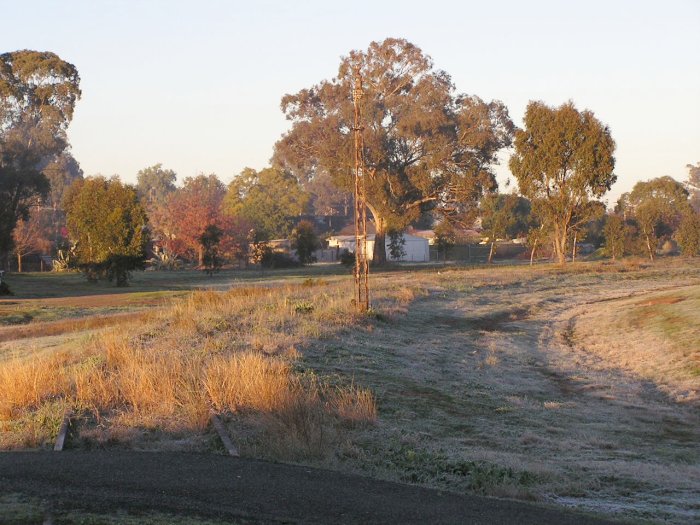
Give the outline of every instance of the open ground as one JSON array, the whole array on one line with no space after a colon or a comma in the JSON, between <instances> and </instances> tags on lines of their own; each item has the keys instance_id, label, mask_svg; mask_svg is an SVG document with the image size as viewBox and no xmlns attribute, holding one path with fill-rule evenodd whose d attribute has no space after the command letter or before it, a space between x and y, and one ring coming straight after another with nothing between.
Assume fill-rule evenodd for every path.
<instances>
[{"instance_id":1,"label":"open ground","mask_svg":"<svg viewBox=\"0 0 700 525\"><path fill-rule=\"evenodd\" d=\"M222 273L211 281L193 273L142 273L124 294L82 283L79 276L30 275L13 287L24 292L0 303L0 442L5 450L49 447L67 408L77 415L68 446L77 449L119 449L222 452L206 423L210 407L220 412L243 456L297 463L459 492L529 500L587 510L611 518L684 524L699 519L700 443L700 264L671 259L656 262L586 263L559 267L432 268L380 273L373 276L373 309L367 317L352 313L351 278L330 267L262 276L254 272Z\"/></svg>"}]
</instances>

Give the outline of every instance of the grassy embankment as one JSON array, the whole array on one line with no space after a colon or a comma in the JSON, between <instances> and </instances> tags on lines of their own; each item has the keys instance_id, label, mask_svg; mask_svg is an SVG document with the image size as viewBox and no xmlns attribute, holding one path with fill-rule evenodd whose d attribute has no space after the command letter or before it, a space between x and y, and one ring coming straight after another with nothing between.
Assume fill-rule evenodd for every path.
<instances>
[{"instance_id":1,"label":"grassy embankment","mask_svg":"<svg viewBox=\"0 0 700 525\"><path fill-rule=\"evenodd\" d=\"M290 284L281 281L220 292L199 292L150 311L134 327L94 332L81 347L39 352L37 358L3 362L4 377L28 385L4 390L33 393L4 406L4 446L37 446L51 438L64 408L69 405L85 417L71 446L207 449L213 447L203 430L209 405L226 413L229 427L244 455L306 462L321 466L460 491L550 501L630 518L682 522L700 513L694 500L700 481L697 355L699 265L671 259L651 265L639 262L578 264L565 267L510 267L472 270L450 269L373 275L375 317L353 317L347 298L351 289L348 277ZM31 390L46 367L60 371L48 390ZM660 351L650 351L658 342L664 345Z\"/></svg>"}]
</instances>

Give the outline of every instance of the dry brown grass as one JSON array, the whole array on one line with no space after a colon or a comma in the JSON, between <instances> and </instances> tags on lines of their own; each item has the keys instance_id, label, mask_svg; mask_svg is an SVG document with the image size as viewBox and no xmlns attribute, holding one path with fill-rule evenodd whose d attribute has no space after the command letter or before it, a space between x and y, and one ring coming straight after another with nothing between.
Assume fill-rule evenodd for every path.
<instances>
[{"instance_id":1,"label":"dry brown grass","mask_svg":"<svg viewBox=\"0 0 700 525\"><path fill-rule=\"evenodd\" d=\"M222 292L204 291L195 293L156 313L134 318L135 322L128 328L123 326L99 332L83 350L40 358L6 361L0 368L0 419L19 425L44 405L58 400L95 421L100 430L85 424L81 436L104 443L138 440L141 428L174 434L201 433L208 424L209 410L258 420L270 432L285 436L273 444L284 456L317 455L327 447L333 427L346 424L353 426L377 420L373 394L355 385L330 387L312 373L300 374L294 370L294 363L302 355L298 348L310 339L329 337L351 324L367 322L351 311L344 286L306 285L301 286L249 287ZM404 289L386 293L387 301L400 305L411 298ZM5 439L0 446L16 446L18 439Z\"/></svg>"},{"instance_id":2,"label":"dry brown grass","mask_svg":"<svg viewBox=\"0 0 700 525\"><path fill-rule=\"evenodd\" d=\"M134 322L145 315L141 312L129 312L109 315L99 315L80 318L68 319L35 323L29 325L0 328L0 342L11 341L21 339L42 337L59 335L67 333L75 332Z\"/></svg>"}]
</instances>

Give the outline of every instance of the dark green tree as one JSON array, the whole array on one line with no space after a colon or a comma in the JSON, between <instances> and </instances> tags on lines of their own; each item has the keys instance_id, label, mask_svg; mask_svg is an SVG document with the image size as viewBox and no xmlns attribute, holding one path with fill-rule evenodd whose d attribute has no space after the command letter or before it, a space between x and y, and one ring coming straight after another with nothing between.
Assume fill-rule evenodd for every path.
<instances>
[{"instance_id":1,"label":"dark green tree","mask_svg":"<svg viewBox=\"0 0 700 525\"><path fill-rule=\"evenodd\" d=\"M49 183L42 170L68 147L66 129L72 118L75 104L80 97L79 76L76 68L53 53L24 50L1 54L0 59L0 256L5 264L12 245L12 233L18 220L28 218L29 208L49 193Z\"/></svg>"},{"instance_id":2,"label":"dark green tree","mask_svg":"<svg viewBox=\"0 0 700 525\"><path fill-rule=\"evenodd\" d=\"M365 95L362 100L364 157L366 166L367 200L376 231L373 264L386 263L385 236L390 227L402 230L426 211L435 210L455 218L472 214L482 192L495 190L496 184L493 167L497 162L497 152L511 144L513 125L506 108L500 101L484 102L477 96L458 95L448 74L434 68L432 60L414 45L402 39L389 38L381 42L372 42L366 51L353 51L342 59L336 77L282 98L281 108L293 125L275 146L274 162L293 173L299 180L312 179L321 174L328 174L337 186L352 192L354 159L353 138L354 116L352 94L355 68L359 69L364 80Z\"/></svg>"},{"instance_id":3,"label":"dark green tree","mask_svg":"<svg viewBox=\"0 0 700 525\"><path fill-rule=\"evenodd\" d=\"M555 109L542 103L533 101L528 104L524 120L525 128L517 132L515 138L515 152L510 161L510 170L517 179L521 193L529 199L539 201L540 218L552 228L556 256L560 264L565 263L571 222L593 198L599 198L607 192L617 178L613 173L615 162L613 154L615 145L608 128L599 121L590 110L578 111L571 101Z\"/></svg>"},{"instance_id":4,"label":"dark green tree","mask_svg":"<svg viewBox=\"0 0 700 525\"><path fill-rule=\"evenodd\" d=\"M148 239L146 214L133 187L122 183L115 177L109 179L99 176L76 181L68 190L65 199L69 236L75 244L74 252L77 264L90 280L107 277L110 281L116 281L116 286L126 286L131 271L143 267L146 254L145 250Z\"/></svg>"},{"instance_id":5,"label":"dark green tree","mask_svg":"<svg viewBox=\"0 0 700 525\"><path fill-rule=\"evenodd\" d=\"M219 255L219 247L224 231L214 224L210 224L205 229L199 240L202 247L203 261L204 271L211 276L221 268L221 259Z\"/></svg>"},{"instance_id":6,"label":"dark green tree","mask_svg":"<svg viewBox=\"0 0 700 525\"><path fill-rule=\"evenodd\" d=\"M406 255L405 246L406 242L402 231L398 229L389 229L388 233L389 237L389 255L392 260L396 262Z\"/></svg>"},{"instance_id":7,"label":"dark green tree","mask_svg":"<svg viewBox=\"0 0 700 525\"><path fill-rule=\"evenodd\" d=\"M314 262L313 254L320 246L320 241L314 229L313 225L310 221L304 220L299 222L292 232L291 236L292 248L296 250L300 264L308 264Z\"/></svg>"}]
</instances>

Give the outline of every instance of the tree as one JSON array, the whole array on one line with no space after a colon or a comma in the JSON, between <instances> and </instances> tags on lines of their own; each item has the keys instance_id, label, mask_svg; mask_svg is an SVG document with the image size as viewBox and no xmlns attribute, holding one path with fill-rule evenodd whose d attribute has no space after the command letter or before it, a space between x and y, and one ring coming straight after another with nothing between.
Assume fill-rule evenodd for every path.
<instances>
[{"instance_id":1,"label":"tree","mask_svg":"<svg viewBox=\"0 0 700 525\"><path fill-rule=\"evenodd\" d=\"M601 227L597 224L605 217L606 207L603 202L595 201L587 201L584 205L579 207L572 216L569 228L569 233L572 240L572 262L575 262L577 251L577 244L587 238L590 234L595 233L595 230Z\"/></svg>"},{"instance_id":2,"label":"tree","mask_svg":"<svg viewBox=\"0 0 700 525\"><path fill-rule=\"evenodd\" d=\"M625 241L625 224L623 219L617 214L612 214L607 216L604 228L604 236L605 250L608 255L611 256L613 261L624 255Z\"/></svg>"},{"instance_id":3,"label":"tree","mask_svg":"<svg viewBox=\"0 0 700 525\"><path fill-rule=\"evenodd\" d=\"M176 189L175 183L176 179L176 174L173 170L165 169L159 163L143 169L138 172L136 189L139 197L148 211L156 206L161 206L165 204L168 198Z\"/></svg>"},{"instance_id":4,"label":"tree","mask_svg":"<svg viewBox=\"0 0 700 525\"><path fill-rule=\"evenodd\" d=\"M13 233L14 252L17 259L18 272L23 272L23 257L37 252L46 251L50 244L44 235L45 231L41 219L41 211L38 207L34 207L30 213L28 220L20 219L17 223Z\"/></svg>"},{"instance_id":5,"label":"tree","mask_svg":"<svg viewBox=\"0 0 700 525\"><path fill-rule=\"evenodd\" d=\"M303 264L314 262L313 254L320 246L320 242L315 232L313 224L309 221L303 220L296 226L291 235L292 244L292 248L296 250L299 260Z\"/></svg>"},{"instance_id":6,"label":"tree","mask_svg":"<svg viewBox=\"0 0 700 525\"><path fill-rule=\"evenodd\" d=\"M511 144L513 126L505 106L499 101L487 103L475 96L457 95L448 73L434 69L432 60L417 47L405 40L390 38L380 42L372 42L366 51L353 51L342 59L336 78L283 97L281 107L292 127L275 146L274 163L290 171L301 180L310 180L327 173L337 186L347 191L352 191L354 161L353 138L354 119L352 93L355 67L360 71L364 82L365 95L362 100L363 154L366 166L367 203L374 221L375 237L373 264L386 263L385 236L389 226L402 229L426 211L436 209L456 220L474 212L479 196L497 187L493 171L499 150Z\"/></svg>"},{"instance_id":7,"label":"tree","mask_svg":"<svg viewBox=\"0 0 700 525\"><path fill-rule=\"evenodd\" d=\"M456 245L456 234L453 226L449 221L443 220L434 229L435 238L434 243L437 249L437 259L439 263L441 251L443 254L443 261L446 261L447 253Z\"/></svg>"},{"instance_id":8,"label":"tree","mask_svg":"<svg viewBox=\"0 0 700 525\"><path fill-rule=\"evenodd\" d=\"M399 261L402 257L406 256L405 246L406 242L402 231L400 230L391 228L388 232L389 236L389 252L390 258L394 261Z\"/></svg>"},{"instance_id":9,"label":"tree","mask_svg":"<svg viewBox=\"0 0 700 525\"><path fill-rule=\"evenodd\" d=\"M210 224L205 229L199 240L202 247L204 271L211 276L215 272L219 270L221 266L221 260L219 256L219 245L224 231L214 224Z\"/></svg>"},{"instance_id":10,"label":"tree","mask_svg":"<svg viewBox=\"0 0 700 525\"><path fill-rule=\"evenodd\" d=\"M301 187L297 179L289 173L275 168L268 168L258 171L246 167L229 185L224 204L225 213L231 216L244 218L253 224L259 236L269 239L276 238L285 238L290 234L294 224L298 221L298 217L306 211L309 203L309 196Z\"/></svg>"},{"instance_id":11,"label":"tree","mask_svg":"<svg viewBox=\"0 0 700 525\"><path fill-rule=\"evenodd\" d=\"M350 216L352 209L353 195L349 192L342 189L335 185L327 172L323 172L318 174L304 185L304 189L308 192L310 196L313 213L318 216Z\"/></svg>"},{"instance_id":12,"label":"tree","mask_svg":"<svg viewBox=\"0 0 700 525\"><path fill-rule=\"evenodd\" d=\"M183 187L172 193L168 199L163 211L165 216L160 220L163 233L163 241L169 251L173 255L189 254L191 256L196 255L200 267L204 264L204 254L202 245L199 241L207 226L220 223L222 215L222 204L225 193L225 187L215 174L205 175L201 174L196 177L187 177L184 181Z\"/></svg>"},{"instance_id":13,"label":"tree","mask_svg":"<svg viewBox=\"0 0 700 525\"><path fill-rule=\"evenodd\" d=\"M700 213L700 161L695 165L689 164L685 166L689 171L688 181L686 183L686 187L690 195L690 202L695 211Z\"/></svg>"},{"instance_id":14,"label":"tree","mask_svg":"<svg viewBox=\"0 0 700 525\"><path fill-rule=\"evenodd\" d=\"M49 181L49 191L46 200L46 204L50 210L50 220L47 225L47 234L56 247L61 244L63 235L65 232L65 213L63 209L63 199L67 190L75 180L83 179L83 172L79 164L69 151L65 150L48 164L42 171Z\"/></svg>"},{"instance_id":15,"label":"tree","mask_svg":"<svg viewBox=\"0 0 700 525\"><path fill-rule=\"evenodd\" d=\"M690 209L688 198L688 192L683 185L668 176L637 182L626 200L644 238L649 259L653 260L660 237L669 237L678 226L682 215Z\"/></svg>"},{"instance_id":16,"label":"tree","mask_svg":"<svg viewBox=\"0 0 700 525\"><path fill-rule=\"evenodd\" d=\"M145 211L139 201L135 189L131 186L122 184L116 176L108 179L98 176L76 181L67 192L65 202L69 234L75 245L74 251L78 266L83 270L90 281L103 277L116 281L116 286L127 286L130 271L143 266L147 241L147 221Z\"/></svg>"},{"instance_id":17,"label":"tree","mask_svg":"<svg viewBox=\"0 0 700 525\"><path fill-rule=\"evenodd\" d=\"M67 147L66 129L72 118L75 104L80 97L79 76L76 68L52 53L23 50L1 54L0 59L0 253L5 262L12 245L12 233L18 220L28 218L29 208L49 192L49 183L42 170Z\"/></svg>"},{"instance_id":18,"label":"tree","mask_svg":"<svg viewBox=\"0 0 700 525\"><path fill-rule=\"evenodd\" d=\"M487 195L482 199L480 207L483 229L488 235L491 242L491 246L487 262L491 263L495 250L496 240L502 238L511 239L524 234L528 231L531 209L530 202L526 199L513 194L500 194L496 193Z\"/></svg>"},{"instance_id":19,"label":"tree","mask_svg":"<svg viewBox=\"0 0 700 525\"><path fill-rule=\"evenodd\" d=\"M693 257L700 253L700 215L694 210L687 210L683 215L678 228L675 234L676 239L680 245L682 254L686 256Z\"/></svg>"},{"instance_id":20,"label":"tree","mask_svg":"<svg viewBox=\"0 0 700 525\"><path fill-rule=\"evenodd\" d=\"M522 194L532 200L541 199L541 216L552 225L555 252L560 264L566 263L566 247L572 220L592 198L599 198L606 193L617 178L613 173L615 162L613 154L615 146L608 127L604 125L588 110L579 112L571 101L557 108L548 107L544 103L532 101L528 105L524 119L525 129L517 131L515 137L515 152L510 161L510 169L517 180Z\"/></svg>"}]
</instances>

